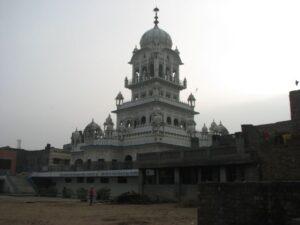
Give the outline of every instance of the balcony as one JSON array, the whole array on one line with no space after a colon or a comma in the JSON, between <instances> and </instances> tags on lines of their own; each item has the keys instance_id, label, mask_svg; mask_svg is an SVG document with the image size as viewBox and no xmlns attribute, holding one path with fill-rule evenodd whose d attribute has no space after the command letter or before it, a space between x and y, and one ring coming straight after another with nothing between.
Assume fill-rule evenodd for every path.
<instances>
[{"instance_id":1,"label":"balcony","mask_svg":"<svg viewBox=\"0 0 300 225\"><path fill-rule=\"evenodd\" d=\"M182 80L171 77L166 76L162 77L157 77L145 76L147 77L142 77L134 79L127 79L127 76L125 79L125 87L129 89L133 88L141 84L145 84L156 81L165 83L165 84L176 87L177 88L180 90L186 89L187 85L187 82L185 78L182 82Z\"/></svg>"},{"instance_id":2,"label":"balcony","mask_svg":"<svg viewBox=\"0 0 300 225\"><path fill-rule=\"evenodd\" d=\"M175 107L179 107L189 111L194 110L194 107L189 105L188 103L183 102L164 97L158 96L151 96L149 97L141 98L137 100L133 101L124 102L123 104L117 106L117 110L121 110L137 106L152 102L155 102L153 101L164 103L175 106ZM194 114L198 114L198 112L194 112ZM116 112L115 110L114 112Z\"/></svg>"}]
</instances>

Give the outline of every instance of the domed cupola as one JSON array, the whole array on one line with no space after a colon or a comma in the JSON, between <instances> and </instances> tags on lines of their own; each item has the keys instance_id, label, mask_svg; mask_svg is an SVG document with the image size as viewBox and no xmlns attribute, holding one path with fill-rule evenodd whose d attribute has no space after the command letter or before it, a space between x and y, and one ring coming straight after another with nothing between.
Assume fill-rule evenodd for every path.
<instances>
[{"instance_id":1,"label":"domed cupola","mask_svg":"<svg viewBox=\"0 0 300 225\"><path fill-rule=\"evenodd\" d=\"M141 48L145 48L148 47L152 48L156 47L172 49L172 40L170 36L167 32L162 29L158 27L158 22L159 24L157 13L159 10L157 7L154 9L155 13L155 20L154 22L155 26L151 29L144 33L140 41L140 44Z\"/></svg>"},{"instance_id":2,"label":"domed cupola","mask_svg":"<svg viewBox=\"0 0 300 225\"><path fill-rule=\"evenodd\" d=\"M215 134L217 134L219 132L219 128L217 124L216 124L214 120L213 121L211 124L210 128L209 129L210 133Z\"/></svg>"},{"instance_id":3,"label":"domed cupola","mask_svg":"<svg viewBox=\"0 0 300 225\"><path fill-rule=\"evenodd\" d=\"M208 127L207 129L205 122L202 128L202 132L203 134L207 134L208 132Z\"/></svg>"},{"instance_id":4,"label":"domed cupola","mask_svg":"<svg viewBox=\"0 0 300 225\"><path fill-rule=\"evenodd\" d=\"M227 129L222 123L220 120L220 124L218 126L218 133L221 135L228 135L229 133Z\"/></svg>"},{"instance_id":5,"label":"domed cupola","mask_svg":"<svg viewBox=\"0 0 300 225\"><path fill-rule=\"evenodd\" d=\"M100 126L92 120L92 122L87 125L84 130L84 138L85 142L87 142L97 139L101 138L103 136L103 132Z\"/></svg>"}]
</instances>

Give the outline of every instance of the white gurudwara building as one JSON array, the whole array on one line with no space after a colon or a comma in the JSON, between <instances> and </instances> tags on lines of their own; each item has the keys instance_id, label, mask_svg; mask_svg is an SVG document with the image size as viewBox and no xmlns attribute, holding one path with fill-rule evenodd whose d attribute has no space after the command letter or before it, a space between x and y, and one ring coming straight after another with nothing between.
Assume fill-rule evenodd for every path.
<instances>
[{"instance_id":1,"label":"white gurudwara building","mask_svg":"<svg viewBox=\"0 0 300 225\"><path fill-rule=\"evenodd\" d=\"M196 100L193 94L189 95L187 102L183 102L180 97L180 92L187 88L187 80L181 78L180 67L183 63L178 49L173 47L171 36L158 26L158 8L155 8L154 27L143 34L140 41L140 48L135 47L129 63L132 68L131 76L124 79L125 87L131 91L131 97L130 101L125 101L120 91L115 98L117 109L111 112L117 115L115 124L109 114L102 127L93 120L81 131L76 129L71 136L71 171L57 172L49 172L53 178L60 179L73 177L74 181L63 184L56 179L56 184L61 184L61 188L76 183L76 179L83 183L79 176L96 177L108 176L112 177L131 176L135 178L136 188L131 185L127 188L137 189L138 185L137 179L138 173L135 164L137 154L185 149L196 149L200 147L211 146L212 142L212 136L216 134L222 135L229 133L222 123L218 125L213 121L209 129L204 125L201 131L197 131L194 116L200 114L194 110ZM91 178L89 183L98 183ZM125 183L125 179L121 179L123 184ZM107 178L104 183L108 185Z\"/></svg>"}]
</instances>

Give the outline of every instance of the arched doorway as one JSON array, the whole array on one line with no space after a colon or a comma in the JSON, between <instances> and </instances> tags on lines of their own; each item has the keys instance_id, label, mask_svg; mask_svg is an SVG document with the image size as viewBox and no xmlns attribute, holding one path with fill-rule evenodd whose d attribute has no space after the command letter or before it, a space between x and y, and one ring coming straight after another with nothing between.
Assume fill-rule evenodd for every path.
<instances>
[{"instance_id":1,"label":"arched doorway","mask_svg":"<svg viewBox=\"0 0 300 225\"><path fill-rule=\"evenodd\" d=\"M76 161L75 159L74 167L75 165L75 170L78 171L83 169L83 160L81 159L77 159Z\"/></svg>"},{"instance_id":2,"label":"arched doorway","mask_svg":"<svg viewBox=\"0 0 300 225\"><path fill-rule=\"evenodd\" d=\"M131 155L126 155L124 161L124 165L125 169L132 169L133 167L133 161L132 163L133 160Z\"/></svg>"}]
</instances>

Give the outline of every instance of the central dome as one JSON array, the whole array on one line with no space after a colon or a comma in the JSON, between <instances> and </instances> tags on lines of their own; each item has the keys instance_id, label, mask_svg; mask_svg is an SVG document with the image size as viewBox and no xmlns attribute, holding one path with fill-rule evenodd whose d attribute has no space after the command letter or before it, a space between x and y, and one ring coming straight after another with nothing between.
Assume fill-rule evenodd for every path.
<instances>
[{"instance_id":1,"label":"central dome","mask_svg":"<svg viewBox=\"0 0 300 225\"><path fill-rule=\"evenodd\" d=\"M151 29L144 33L140 41L140 44L141 48L150 47L159 47L172 49L172 40L170 36L167 32L162 29L161 29L156 25Z\"/></svg>"}]
</instances>

